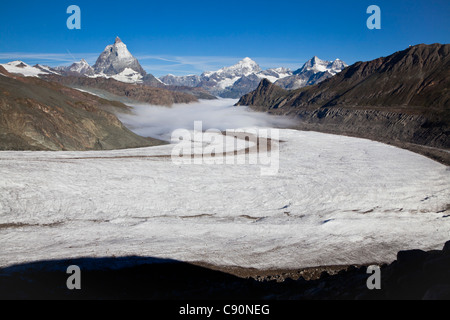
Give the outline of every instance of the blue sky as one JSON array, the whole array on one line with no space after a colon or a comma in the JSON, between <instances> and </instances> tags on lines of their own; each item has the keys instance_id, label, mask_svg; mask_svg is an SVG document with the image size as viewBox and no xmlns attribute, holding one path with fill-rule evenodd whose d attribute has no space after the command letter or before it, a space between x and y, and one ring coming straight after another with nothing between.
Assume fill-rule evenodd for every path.
<instances>
[{"instance_id":1,"label":"blue sky","mask_svg":"<svg viewBox=\"0 0 450 320\"><path fill-rule=\"evenodd\" d=\"M2 1L0 5L0 63L21 59L30 64L67 65L84 57L91 65L107 45L113 43L116 36L120 36L147 71L157 76L170 73L178 75L195 74L233 64L245 57L251 57L264 68L283 66L296 69L314 55L327 60L339 58L350 64L387 55L419 43L450 43L450 1L446 0L404 0L391 1L379 0L303 1L299 0L219 1L174 0L170 1L114 1L92 0L44 1ZM377 4L382 9L382 30L369 30L366 26L367 6ZM81 8L81 30L70 30L66 28L67 7L74 4Z\"/></svg>"}]
</instances>

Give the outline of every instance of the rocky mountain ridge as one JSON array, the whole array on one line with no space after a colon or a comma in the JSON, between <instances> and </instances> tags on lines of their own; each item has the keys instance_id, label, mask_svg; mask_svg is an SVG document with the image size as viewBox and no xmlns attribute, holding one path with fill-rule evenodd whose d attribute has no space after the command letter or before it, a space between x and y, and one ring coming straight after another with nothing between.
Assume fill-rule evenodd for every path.
<instances>
[{"instance_id":1,"label":"rocky mountain ridge","mask_svg":"<svg viewBox=\"0 0 450 320\"><path fill-rule=\"evenodd\" d=\"M141 137L128 130L110 110L114 109L123 112L129 112L130 108L119 102L109 101L90 94L66 87L60 84L43 80L36 77L23 77L12 74L0 66L0 150L46 150L50 151L103 150L142 147L157 145L163 143L157 140Z\"/></svg>"},{"instance_id":2,"label":"rocky mountain ridge","mask_svg":"<svg viewBox=\"0 0 450 320\"><path fill-rule=\"evenodd\" d=\"M294 116L299 120L297 129L312 130L367 138L397 145L403 147L425 148L421 153L426 153L445 163L450 163L449 153L432 148L450 150L450 45L435 44L427 45L421 44L385 57L366 62L358 62L333 77L313 86L291 91L284 90L266 80L262 81L256 90L242 97L237 105L249 106L260 111Z\"/></svg>"}]
</instances>

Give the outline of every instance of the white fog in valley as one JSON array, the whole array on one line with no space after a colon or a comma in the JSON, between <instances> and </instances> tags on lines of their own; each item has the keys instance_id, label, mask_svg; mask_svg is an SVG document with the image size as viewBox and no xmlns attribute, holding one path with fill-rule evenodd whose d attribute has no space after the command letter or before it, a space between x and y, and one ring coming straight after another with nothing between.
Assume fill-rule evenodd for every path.
<instances>
[{"instance_id":1,"label":"white fog in valley","mask_svg":"<svg viewBox=\"0 0 450 320\"><path fill-rule=\"evenodd\" d=\"M139 135L163 140L170 141L172 132L178 129L183 129L194 130L194 121L201 121L203 126L203 130L216 129L223 131L229 129L234 129L256 127L289 127L295 125L294 119L282 116L275 116L253 111L246 107L241 106L237 107L233 106L239 101L234 99L218 99L216 100L200 100L199 102L187 104L175 104L171 108L159 106L147 105L143 104L139 105L133 105L134 110L133 114L118 114L118 116L123 123L134 132Z\"/></svg>"},{"instance_id":2,"label":"white fog in valley","mask_svg":"<svg viewBox=\"0 0 450 320\"><path fill-rule=\"evenodd\" d=\"M176 164L170 158L174 145L125 150L84 152L0 152L0 267L32 261L83 257L140 256L204 262L220 266L234 266L267 269L392 262L399 250L416 249L440 249L450 237L450 173L449 168L418 154L368 140L310 132L282 129L276 148L279 152L279 173L271 176L262 176L259 165L243 164ZM283 125L287 120L232 107L233 101L219 100L189 105L177 105L172 108L137 106L135 115L122 115L122 120L136 132L143 135L166 138L174 128L191 128L195 120L203 120L206 128L224 129L241 127ZM243 144L230 144L238 148Z\"/></svg>"}]
</instances>

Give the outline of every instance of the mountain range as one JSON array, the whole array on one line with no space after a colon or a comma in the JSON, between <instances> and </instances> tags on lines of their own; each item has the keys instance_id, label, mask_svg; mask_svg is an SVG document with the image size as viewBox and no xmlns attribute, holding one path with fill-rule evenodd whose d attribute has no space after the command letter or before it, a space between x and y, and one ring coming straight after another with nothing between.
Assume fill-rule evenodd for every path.
<instances>
[{"instance_id":1,"label":"mountain range","mask_svg":"<svg viewBox=\"0 0 450 320\"><path fill-rule=\"evenodd\" d=\"M437 44L429 45L421 44L372 61L355 63L334 76L318 84L295 90L285 90L265 79L260 84L256 90L242 97L237 105L250 106L254 109L271 113L295 116L299 120L298 129L349 135L367 138L393 144L426 154L446 163L450 163L450 153L444 150L450 149L450 44Z\"/></svg>"},{"instance_id":2,"label":"mountain range","mask_svg":"<svg viewBox=\"0 0 450 320\"><path fill-rule=\"evenodd\" d=\"M289 69L281 67L264 70L254 61L247 57L232 66L223 68L216 71L207 71L199 75L177 76L169 74L158 79L144 70L137 59L132 54L118 36L113 44L108 45L97 59L96 63L92 66L84 59L69 66L51 67L39 65L30 66L21 61L15 61L2 65L8 72L31 76L44 77L49 75L56 76L104 79L112 79L123 83L143 85L153 87L161 88L193 95L201 99L212 99L216 96L224 98L239 98L255 89L262 79L267 79L285 89L295 89L318 83L330 77L343 70L347 65L337 58L334 62L320 60L317 56L308 61L299 69L293 72ZM87 80L79 80L85 84ZM103 81L97 80L96 83Z\"/></svg>"},{"instance_id":3,"label":"mountain range","mask_svg":"<svg viewBox=\"0 0 450 320\"><path fill-rule=\"evenodd\" d=\"M134 103L139 102L158 105L170 106L176 103L188 103L198 101L198 99L214 99L216 98L200 88L176 87L165 85L151 74L147 74L138 61L128 50L126 45L117 37L114 44L108 45L98 58L94 66L90 66L84 59L69 66L53 67L39 65L31 66L21 61L15 61L1 65L8 73L31 77L36 77L93 93L107 99L119 100L125 103Z\"/></svg>"},{"instance_id":4,"label":"mountain range","mask_svg":"<svg viewBox=\"0 0 450 320\"><path fill-rule=\"evenodd\" d=\"M214 95L226 98L239 98L243 95L256 89L262 79L267 79L279 86L286 89L295 89L318 83L333 76L348 66L338 58L333 62L321 60L317 57L314 57L308 61L299 69L293 72L289 69L283 67L264 70L254 61L247 57L231 67L225 67L216 71L205 72L200 75L179 76L169 75L159 78L163 83L169 85L178 85L193 87L200 87L205 89Z\"/></svg>"}]
</instances>

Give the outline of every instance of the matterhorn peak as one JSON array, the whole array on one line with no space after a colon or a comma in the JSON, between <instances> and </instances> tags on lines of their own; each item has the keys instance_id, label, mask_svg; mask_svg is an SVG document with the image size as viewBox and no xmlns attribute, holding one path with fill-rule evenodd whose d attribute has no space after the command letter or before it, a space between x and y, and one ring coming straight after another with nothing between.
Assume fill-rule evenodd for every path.
<instances>
[{"instance_id":1,"label":"matterhorn peak","mask_svg":"<svg viewBox=\"0 0 450 320\"><path fill-rule=\"evenodd\" d=\"M119 37L116 37L114 45L108 45L98 59L94 66L94 69L97 74L103 74L111 76L117 75L124 71L126 68L133 70L143 76L147 75L146 73L139 63L137 59L130 53L126 46Z\"/></svg>"}]
</instances>

